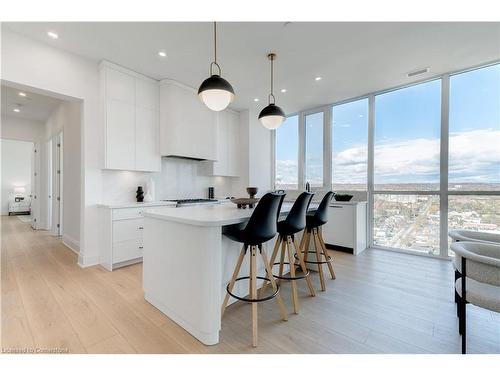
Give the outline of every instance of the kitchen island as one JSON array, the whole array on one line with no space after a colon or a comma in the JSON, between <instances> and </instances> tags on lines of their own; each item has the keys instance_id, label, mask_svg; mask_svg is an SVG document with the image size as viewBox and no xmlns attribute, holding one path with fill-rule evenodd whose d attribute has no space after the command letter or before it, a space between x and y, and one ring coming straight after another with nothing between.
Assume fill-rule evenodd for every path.
<instances>
[{"instance_id":1,"label":"kitchen island","mask_svg":"<svg viewBox=\"0 0 500 375\"><path fill-rule=\"evenodd\" d=\"M143 213L144 221L143 285L146 300L178 324L204 344L213 345L219 343L219 332L221 328L221 306L225 293L227 284L230 280L240 252L242 244L232 241L223 234L229 225L245 225L254 209L238 209L233 203L226 203L173 208L165 207L148 210ZM235 285L233 293L243 296L248 295L248 283L242 282ZM274 245L274 239L263 245L263 249L270 259L270 250ZM241 275L248 275L248 257L246 256L241 269ZM286 215L293 204L285 202L282 206L281 215ZM264 266L260 261L257 268L259 276L265 276ZM275 314L279 320L278 308ZM236 299L231 299L229 303L234 303ZM311 209L316 206L312 204Z\"/></svg>"}]
</instances>

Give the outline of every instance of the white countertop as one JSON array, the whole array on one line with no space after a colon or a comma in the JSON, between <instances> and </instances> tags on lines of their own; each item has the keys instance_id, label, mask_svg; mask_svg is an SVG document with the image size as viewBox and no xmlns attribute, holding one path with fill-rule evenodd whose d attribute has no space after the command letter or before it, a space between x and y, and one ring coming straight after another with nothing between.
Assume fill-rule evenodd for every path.
<instances>
[{"instance_id":1,"label":"white countertop","mask_svg":"<svg viewBox=\"0 0 500 375\"><path fill-rule=\"evenodd\" d=\"M236 224L246 222L250 217L254 209L238 209L236 205L230 202L210 205L199 205L173 208L169 207L162 207L149 209L143 212L143 216L167 221L171 221L198 226L223 226ZM289 212L293 203L284 202L281 210L281 214L285 214ZM310 209L315 209L318 204L311 204Z\"/></svg>"},{"instance_id":2,"label":"white countertop","mask_svg":"<svg viewBox=\"0 0 500 375\"><path fill-rule=\"evenodd\" d=\"M335 199L332 199L331 203L330 201L330 206L335 205L341 205L352 206L360 204L365 204L368 202L366 201L346 201L348 202L342 201L335 201Z\"/></svg>"},{"instance_id":3,"label":"white countertop","mask_svg":"<svg viewBox=\"0 0 500 375\"><path fill-rule=\"evenodd\" d=\"M121 208L130 208L153 207L165 206L170 207L175 207L176 203L174 202L156 201L152 201L154 202L135 202L121 203L99 204L96 206L103 208L108 208L112 209Z\"/></svg>"}]
</instances>

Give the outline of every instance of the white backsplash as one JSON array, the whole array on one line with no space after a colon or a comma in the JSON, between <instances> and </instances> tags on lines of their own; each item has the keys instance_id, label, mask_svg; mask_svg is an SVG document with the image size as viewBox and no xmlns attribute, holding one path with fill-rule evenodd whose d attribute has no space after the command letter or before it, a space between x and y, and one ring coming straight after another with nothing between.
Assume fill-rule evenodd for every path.
<instances>
[{"instance_id":1,"label":"white backsplash","mask_svg":"<svg viewBox=\"0 0 500 375\"><path fill-rule=\"evenodd\" d=\"M141 186L145 189L148 181L151 177L155 181L156 195L155 200L166 199L195 198L206 198L208 187L212 185L215 189L215 194L217 198L223 198L227 196L234 195L233 191L233 185L237 178L229 177L216 177L206 175L205 168L202 162L187 159L167 158L162 158L162 171L157 173L127 171L103 170L103 203L111 204L135 202L137 186Z\"/></svg>"}]
</instances>

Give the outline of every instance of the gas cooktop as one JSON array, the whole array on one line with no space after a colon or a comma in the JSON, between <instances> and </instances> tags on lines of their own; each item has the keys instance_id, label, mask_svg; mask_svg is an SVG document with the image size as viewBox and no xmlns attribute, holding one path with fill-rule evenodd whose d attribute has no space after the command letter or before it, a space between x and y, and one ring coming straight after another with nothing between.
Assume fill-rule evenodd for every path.
<instances>
[{"instance_id":1,"label":"gas cooktop","mask_svg":"<svg viewBox=\"0 0 500 375\"><path fill-rule=\"evenodd\" d=\"M219 201L215 199L201 198L193 198L189 199L172 199L162 200L164 201L171 202L175 202L177 206L195 205L200 204L214 204L219 203Z\"/></svg>"}]
</instances>

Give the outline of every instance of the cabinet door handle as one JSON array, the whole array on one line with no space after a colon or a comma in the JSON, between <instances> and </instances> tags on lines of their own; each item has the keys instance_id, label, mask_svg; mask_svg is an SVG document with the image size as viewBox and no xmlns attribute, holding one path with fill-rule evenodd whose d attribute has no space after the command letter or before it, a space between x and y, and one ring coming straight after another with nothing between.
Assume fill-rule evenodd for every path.
<instances>
[{"instance_id":1,"label":"cabinet door handle","mask_svg":"<svg viewBox=\"0 0 500 375\"><path fill-rule=\"evenodd\" d=\"M143 226L139 226L138 229L142 229L141 230L145 228Z\"/></svg>"},{"instance_id":2,"label":"cabinet door handle","mask_svg":"<svg viewBox=\"0 0 500 375\"><path fill-rule=\"evenodd\" d=\"M143 249L143 246L139 246L139 249Z\"/></svg>"},{"instance_id":3,"label":"cabinet door handle","mask_svg":"<svg viewBox=\"0 0 500 375\"><path fill-rule=\"evenodd\" d=\"M336 208L343 208L343 206L339 206L333 205L329 207Z\"/></svg>"}]
</instances>

